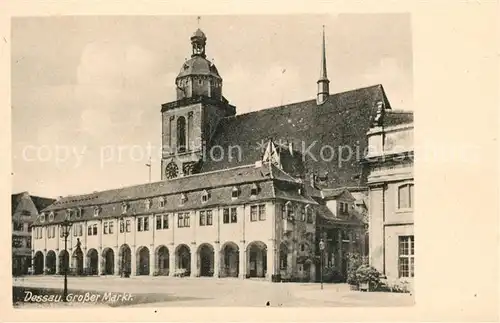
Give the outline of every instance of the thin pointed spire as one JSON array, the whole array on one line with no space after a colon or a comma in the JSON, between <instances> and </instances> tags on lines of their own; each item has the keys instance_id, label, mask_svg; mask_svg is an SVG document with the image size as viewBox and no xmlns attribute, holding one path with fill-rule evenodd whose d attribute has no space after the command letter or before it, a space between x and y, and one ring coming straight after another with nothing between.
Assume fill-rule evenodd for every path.
<instances>
[{"instance_id":1,"label":"thin pointed spire","mask_svg":"<svg viewBox=\"0 0 500 323\"><path fill-rule=\"evenodd\" d=\"M325 27L323 24L322 37L322 48L321 65L320 76L319 80L328 80L327 74L326 57L326 51L325 32Z\"/></svg>"},{"instance_id":2,"label":"thin pointed spire","mask_svg":"<svg viewBox=\"0 0 500 323\"><path fill-rule=\"evenodd\" d=\"M326 52L325 30L325 26L323 24L322 39L322 47L321 64L320 77L317 82L318 86L317 97L317 103L318 105L322 104L327 101L329 94L329 81L327 75Z\"/></svg>"}]
</instances>

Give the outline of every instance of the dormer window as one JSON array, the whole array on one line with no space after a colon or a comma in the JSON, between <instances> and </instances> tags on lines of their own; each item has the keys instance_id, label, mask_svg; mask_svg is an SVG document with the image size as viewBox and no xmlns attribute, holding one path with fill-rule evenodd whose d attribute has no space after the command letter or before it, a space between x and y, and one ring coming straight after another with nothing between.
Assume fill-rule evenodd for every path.
<instances>
[{"instance_id":1,"label":"dormer window","mask_svg":"<svg viewBox=\"0 0 500 323\"><path fill-rule=\"evenodd\" d=\"M202 194L202 195L201 199L203 203L206 203L208 201L209 197L209 192L206 190L204 190Z\"/></svg>"},{"instance_id":2,"label":"dormer window","mask_svg":"<svg viewBox=\"0 0 500 323\"><path fill-rule=\"evenodd\" d=\"M145 202L145 209L148 210L151 208L151 200L149 199L148 198Z\"/></svg>"},{"instance_id":3,"label":"dormer window","mask_svg":"<svg viewBox=\"0 0 500 323\"><path fill-rule=\"evenodd\" d=\"M100 212L100 207L96 206L94 208L94 215L95 217L99 216Z\"/></svg>"},{"instance_id":4,"label":"dormer window","mask_svg":"<svg viewBox=\"0 0 500 323\"><path fill-rule=\"evenodd\" d=\"M160 197L159 200L159 206L160 208L164 208L165 206L165 199L164 197Z\"/></svg>"},{"instance_id":5,"label":"dormer window","mask_svg":"<svg viewBox=\"0 0 500 323\"><path fill-rule=\"evenodd\" d=\"M80 208L76 209L76 216L77 218L81 218L81 217L83 213L83 208Z\"/></svg>"},{"instance_id":6,"label":"dormer window","mask_svg":"<svg viewBox=\"0 0 500 323\"><path fill-rule=\"evenodd\" d=\"M41 213L40 216L40 221L41 223L45 222L46 215L44 214L46 213Z\"/></svg>"},{"instance_id":7,"label":"dormer window","mask_svg":"<svg viewBox=\"0 0 500 323\"><path fill-rule=\"evenodd\" d=\"M238 198L239 194L239 190L235 185L232 189L232 194L231 192L232 199L234 199Z\"/></svg>"},{"instance_id":8,"label":"dormer window","mask_svg":"<svg viewBox=\"0 0 500 323\"><path fill-rule=\"evenodd\" d=\"M187 195L184 193L182 193L180 199L181 205L183 205L187 200Z\"/></svg>"},{"instance_id":9,"label":"dormer window","mask_svg":"<svg viewBox=\"0 0 500 323\"><path fill-rule=\"evenodd\" d=\"M128 207L129 207L128 203L124 202L122 204L122 214L126 213L128 211Z\"/></svg>"},{"instance_id":10,"label":"dormer window","mask_svg":"<svg viewBox=\"0 0 500 323\"><path fill-rule=\"evenodd\" d=\"M257 185L254 183L253 182L251 189L251 196L254 197L257 195L259 190Z\"/></svg>"},{"instance_id":11,"label":"dormer window","mask_svg":"<svg viewBox=\"0 0 500 323\"><path fill-rule=\"evenodd\" d=\"M71 209L67 209L66 212L66 220L70 220L71 219L71 215L72 211Z\"/></svg>"},{"instance_id":12,"label":"dormer window","mask_svg":"<svg viewBox=\"0 0 500 323\"><path fill-rule=\"evenodd\" d=\"M54 221L54 217L55 217L53 212L50 212L49 215L49 222L50 222Z\"/></svg>"}]
</instances>

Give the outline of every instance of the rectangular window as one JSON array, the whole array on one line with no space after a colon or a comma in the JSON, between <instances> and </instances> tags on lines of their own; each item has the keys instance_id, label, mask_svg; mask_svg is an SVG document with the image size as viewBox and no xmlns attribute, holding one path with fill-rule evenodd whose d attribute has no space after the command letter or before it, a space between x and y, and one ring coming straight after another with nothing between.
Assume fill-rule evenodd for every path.
<instances>
[{"instance_id":1,"label":"rectangular window","mask_svg":"<svg viewBox=\"0 0 500 323\"><path fill-rule=\"evenodd\" d=\"M282 219L286 219L286 208L285 204L281 204L281 215Z\"/></svg>"},{"instance_id":2,"label":"rectangular window","mask_svg":"<svg viewBox=\"0 0 500 323\"><path fill-rule=\"evenodd\" d=\"M229 210L230 209L227 208L223 209L223 223L229 223Z\"/></svg>"},{"instance_id":3,"label":"rectangular window","mask_svg":"<svg viewBox=\"0 0 500 323\"><path fill-rule=\"evenodd\" d=\"M92 226L90 225L89 224L88 229L87 235L90 236L92 235Z\"/></svg>"},{"instance_id":4,"label":"rectangular window","mask_svg":"<svg viewBox=\"0 0 500 323\"><path fill-rule=\"evenodd\" d=\"M137 231L143 231L143 222L142 220L144 219L140 218L138 218L136 219L137 223Z\"/></svg>"},{"instance_id":5,"label":"rectangular window","mask_svg":"<svg viewBox=\"0 0 500 323\"><path fill-rule=\"evenodd\" d=\"M250 211L250 220L253 221L257 221L257 206L253 205L255 206L251 206Z\"/></svg>"},{"instance_id":6,"label":"rectangular window","mask_svg":"<svg viewBox=\"0 0 500 323\"><path fill-rule=\"evenodd\" d=\"M165 214L163 217L163 227L164 229L168 229L169 227L169 216L170 218L169 214Z\"/></svg>"},{"instance_id":7,"label":"rectangular window","mask_svg":"<svg viewBox=\"0 0 500 323\"><path fill-rule=\"evenodd\" d=\"M261 204L258 209L259 215L259 221L265 221L266 219L266 217L265 204Z\"/></svg>"},{"instance_id":8,"label":"rectangular window","mask_svg":"<svg viewBox=\"0 0 500 323\"><path fill-rule=\"evenodd\" d=\"M183 226L183 215L184 214L180 213L178 215L178 228L182 228Z\"/></svg>"},{"instance_id":9,"label":"rectangular window","mask_svg":"<svg viewBox=\"0 0 500 323\"><path fill-rule=\"evenodd\" d=\"M103 234L108 234L108 222L104 222Z\"/></svg>"},{"instance_id":10,"label":"rectangular window","mask_svg":"<svg viewBox=\"0 0 500 323\"><path fill-rule=\"evenodd\" d=\"M414 184L406 184L399 187L398 188L398 209L411 209L413 206L413 199Z\"/></svg>"},{"instance_id":11,"label":"rectangular window","mask_svg":"<svg viewBox=\"0 0 500 323\"><path fill-rule=\"evenodd\" d=\"M94 224L93 227L93 235L97 235L97 224Z\"/></svg>"},{"instance_id":12,"label":"rectangular window","mask_svg":"<svg viewBox=\"0 0 500 323\"><path fill-rule=\"evenodd\" d=\"M206 222L207 220L207 225L211 226L213 222L212 211L213 210L208 210L207 213L207 217Z\"/></svg>"},{"instance_id":13,"label":"rectangular window","mask_svg":"<svg viewBox=\"0 0 500 323\"><path fill-rule=\"evenodd\" d=\"M144 231L149 231L149 217L145 217L143 218L144 224Z\"/></svg>"},{"instance_id":14,"label":"rectangular window","mask_svg":"<svg viewBox=\"0 0 500 323\"><path fill-rule=\"evenodd\" d=\"M131 232L131 220L126 220L126 232Z\"/></svg>"},{"instance_id":15,"label":"rectangular window","mask_svg":"<svg viewBox=\"0 0 500 323\"><path fill-rule=\"evenodd\" d=\"M162 217L164 216L160 215L156 215L156 228L157 230L161 230L162 228Z\"/></svg>"},{"instance_id":16,"label":"rectangular window","mask_svg":"<svg viewBox=\"0 0 500 323\"><path fill-rule=\"evenodd\" d=\"M200 211L199 214L199 225L201 226L205 226L206 224L206 222L205 211Z\"/></svg>"},{"instance_id":17,"label":"rectangular window","mask_svg":"<svg viewBox=\"0 0 500 323\"><path fill-rule=\"evenodd\" d=\"M110 222L109 223L109 234L113 234L114 222L112 221Z\"/></svg>"},{"instance_id":18,"label":"rectangular window","mask_svg":"<svg viewBox=\"0 0 500 323\"><path fill-rule=\"evenodd\" d=\"M237 223L237 208L231 208L231 223Z\"/></svg>"},{"instance_id":19,"label":"rectangular window","mask_svg":"<svg viewBox=\"0 0 500 323\"><path fill-rule=\"evenodd\" d=\"M76 228L74 231L73 229L73 236L76 237L78 232L77 232Z\"/></svg>"},{"instance_id":20,"label":"rectangular window","mask_svg":"<svg viewBox=\"0 0 500 323\"><path fill-rule=\"evenodd\" d=\"M184 227L190 227L190 215L189 213L185 213L184 216Z\"/></svg>"},{"instance_id":21,"label":"rectangular window","mask_svg":"<svg viewBox=\"0 0 500 323\"><path fill-rule=\"evenodd\" d=\"M120 230L119 228L120 233L123 233L125 229L125 224L123 220L120 220Z\"/></svg>"},{"instance_id":22,"label":"rectangular window","mask_svg":"<svg viewBox=\"0 0 500 323\"><path fill-rule=\"evenodd\" d=\"M399 277L414 277L414 236L399 236Z\"/></svg>"}]
</instances>

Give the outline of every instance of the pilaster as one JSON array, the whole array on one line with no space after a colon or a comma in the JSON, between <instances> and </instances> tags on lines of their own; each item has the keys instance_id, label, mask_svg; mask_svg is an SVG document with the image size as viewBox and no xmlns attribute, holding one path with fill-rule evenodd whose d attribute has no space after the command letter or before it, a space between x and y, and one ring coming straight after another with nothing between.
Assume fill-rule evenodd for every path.
<instances>
[{"instance_id":1,"label":"pilaster","mask_svg":"<svg viewBox=\"0 0 500 323\"><path fill-rule=\"evenodd\" d=\"M149 275L152 276L153 276L156 270L156 266L157 262L155 260L155 249L153 244L151 244L149 250Z\"/></svg>"},{"instance_id":2,"label":"pilaster","mask_svg":"<svg viewBox=\"0 0 500 323\"><path fill-rule=\"evenodd\" d=\"M219 278L220 274L220 260L221 256L220 251L220 243L219 241L215 241L214 244L214 276L215 278Z\"/></svg>"},{"instance_id":3,"label":"pilaster","mask_svg":"<svg viewBox=\"0 0 500 323\"><path fill-rule=\"evenodd\" d=\"M196 242L191 242L191 248L190 246L191 252L191 259L190 257L191 265L191 271L190 276L193 277L197 277L199 276L198 269L199 255L198 255Z\"/></svg>"},{"instance_id":4,"label":"pilaster","mask_svg":"<svg viewBox=\"0 0 500 323\"><path fill-rule=\"evenodd\" d=\"M246 277L247 256L247 252L245 242L244 240L241 240L239 246L239 278L241 279L245 279Z\"/></svg>"},{"instance_id":5,"label":"pilaster","mask_svg":"<svg viewBox=\"0 0 500 323\"><path fill-rule=\"evenodd\" d=\"M169 249L169 276L173 277L176 271L176 257L174 244L172 243ZM173 224L172 227L174 227Z\"/></svg>"},{"instance_id":6,"label":"pilaster","mask_svg":"<svg viewBox=\"0 0 500 323\"><path fill-rule=\"evenodd\" d=\"M130 264L131 276L136 276L137 268L136 249L136 248L135 244L130 246L131 248L131 262ZM134 223L134 229L135 227L135 221Z\"/></svg>"}]
</instances>

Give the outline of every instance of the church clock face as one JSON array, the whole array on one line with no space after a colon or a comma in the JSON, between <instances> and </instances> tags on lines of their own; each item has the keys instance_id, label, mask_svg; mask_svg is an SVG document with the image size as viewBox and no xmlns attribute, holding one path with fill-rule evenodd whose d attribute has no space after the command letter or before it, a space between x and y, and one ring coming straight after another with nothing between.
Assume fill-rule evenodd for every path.
<instances>
[{"instance_id":1,"label":"church clock face","mask_svg":"<svg viewBox=\"0 0 500 323\"><path fill-rule=\"evenodd\" d=\"M173 162L170 162L166 167L166 175L167 179L171 179L177 177L178 175L178 169L177 165Z\"/></svg>"}]
</instances>

